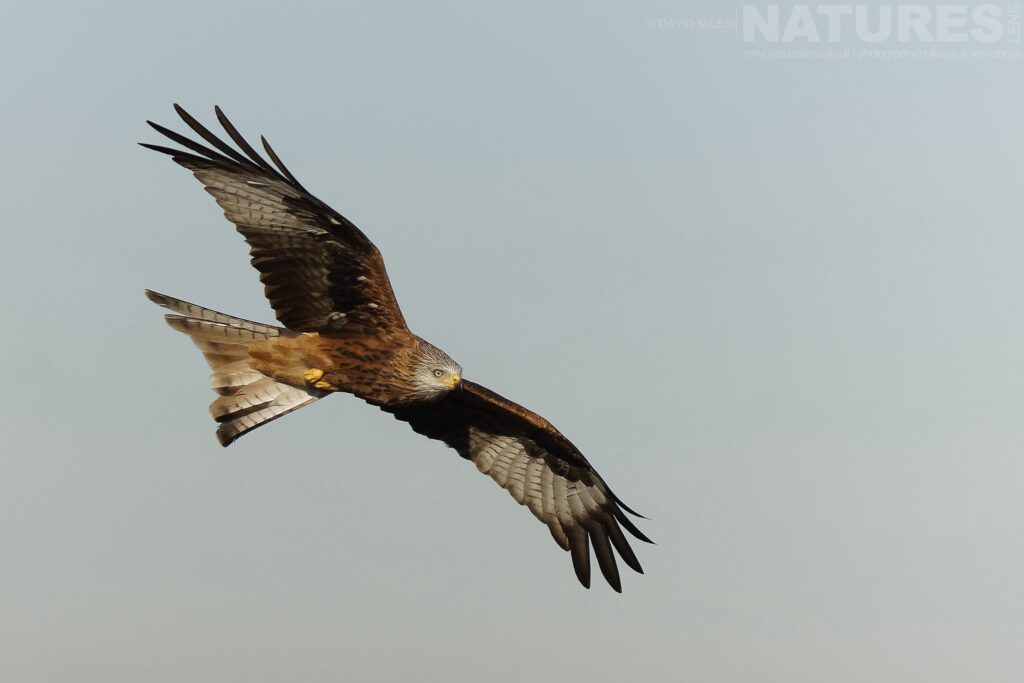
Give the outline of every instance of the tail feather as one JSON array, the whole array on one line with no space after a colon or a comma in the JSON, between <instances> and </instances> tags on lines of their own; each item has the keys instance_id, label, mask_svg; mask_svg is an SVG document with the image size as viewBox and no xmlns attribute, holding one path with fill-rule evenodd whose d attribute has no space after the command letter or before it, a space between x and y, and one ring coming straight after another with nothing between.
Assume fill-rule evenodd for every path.
<instances>
[{"instance_id":1,"label":"tail feather","mask_svg":"<svg viewBox=\"0 0 1024 683\"><path fill-rule=\"evenodd\" d=\"M234 440L249 431L311 403L322 397L325 393L285 385L264 377L253 384L267 383L253 394L243 393L218 397L211 405L211 413L220 424L217 430L217 435L222 445L226 446Z\"/></svg>"},{"instance_id":2,"label":"tail feather","mask_svg":"<svg viewBox=\"0 0 1024 683\"><path fill-rule=\"evenodd\" d=\"M232 395L242 388L265 377L262 373L251 369L246 360L233 361L226 358L216 373L211 376L211 386L220 395Z\"/></svg>"},{"instance_id":3,"label":"tail feather","mask_svg":"<svg viewBox=\"0 0 1024 683\"><path fill-rule=\"evenodd\" d=\"M206 321L220 323L243 330L258 331L276 336L286 331L284 328L268 325L231 316L165 295L147 289L144 294L153 302L185 317Z\"/></svg>"},{"instance_id":4,"label":"tail feather","mask_svg":"<svg viewBox=\"0 0 1024 683\"><path fill-rule=\"evenodd\" d=\"M278 382L253 368L249 352L251 344L288 334L288 330L231 316L161 294L146 289L146 296L152 301L175 312L164 317L173 329L187 334L202 352L212 370L211 385L219 396L210 406L211 415L218 423L217 436L222 446L226 446L247 432L315 401L328 393Z\"/></svg>"}]
</instances>

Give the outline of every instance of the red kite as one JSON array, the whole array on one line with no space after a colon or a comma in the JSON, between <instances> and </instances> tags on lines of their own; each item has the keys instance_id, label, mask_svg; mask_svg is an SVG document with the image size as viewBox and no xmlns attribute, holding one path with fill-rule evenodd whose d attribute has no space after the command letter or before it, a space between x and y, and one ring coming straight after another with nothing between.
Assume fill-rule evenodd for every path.
<instances>
[{"instance_id":1,"label":"red kite","mask_svg":"<svg viewBox=\"0 0 1024 683\"><path fill-rule=\"evenodd\" d=\"M261 139L272 166L242 137L218 107L216 117L238 149L231 147L175 104L178 115L209 147L149 121L151 127L189 151L147 144L142 146L170 155L175 162L193 172L249 244L251 258L282 327L247 321L147 290L148 298L174 312L165 317L170 326L190 336L212 368L212 385L219 397L210 405L220 443L225 446L249 431L335 392L348 392L410 424L414 431L447 444L489 476L545 524L560 547L570 552L576 575L585 588L590 584L590 545L609 585L622 592L614 550L631 569L643 571L621 528L644 542L651 542L624 513L636 515L610 489L578 449L544 418L462 377L462 368L446 353L408 330L377 248L354 224L307 191L287 168L265 139Z\"/></svg>"}]
</instances>

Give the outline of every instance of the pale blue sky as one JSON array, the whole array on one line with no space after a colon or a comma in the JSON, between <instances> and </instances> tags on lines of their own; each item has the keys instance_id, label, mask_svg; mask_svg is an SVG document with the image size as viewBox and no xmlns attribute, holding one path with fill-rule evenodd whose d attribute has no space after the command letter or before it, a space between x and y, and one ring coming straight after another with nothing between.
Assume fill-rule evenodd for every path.
<instances>
[{"instance_id":1,"label":"pale blue sky","mask_svg":"<svg viewBox=\"0 0 1024 683\"><path fill-rule=\"evenodd\" d=\"M734 15L740 3L253 3L129 3L10 6L0 27L3 138L0 273L2 281L0 512L0 669L9 681L570 681L1020 681L1024 675L1024 447L1024 295L1020 59L778 59L749 57L731 33L658 28L655 19ZM470 377L542 413L579 446L626 502L652 518L641 526L659 545L637 548L647 575L626 574L621 597L599 582L584 592L544 527L469 464L356 399L334 396L220 449L208 413L207 370L199 353L141 295L145 286L245 317L273 320L241 240L189 173L133 143L158 140L145 118L177 127L172 101L208 122L217 103L249 137L264 133L304 184L358 224L381 248L410 326L457 358Z\"/></svg>"}]
</instances>

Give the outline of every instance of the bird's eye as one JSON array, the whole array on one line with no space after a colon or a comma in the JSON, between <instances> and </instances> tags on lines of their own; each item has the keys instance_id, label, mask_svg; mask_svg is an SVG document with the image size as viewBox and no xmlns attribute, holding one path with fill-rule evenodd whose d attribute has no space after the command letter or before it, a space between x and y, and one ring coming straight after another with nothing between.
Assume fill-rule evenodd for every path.
<instances>
[{"instance_id":1,"label":"bird's eye","mask_svg":"<svg viewBox=\"0 0 1024 683\"><path fill-rule=\"evenodd\" d=\"M437 369L433 370L433 375L437 378L441 378L444 374L442 370L440 369Z\"/></svg>"}]
</instances>

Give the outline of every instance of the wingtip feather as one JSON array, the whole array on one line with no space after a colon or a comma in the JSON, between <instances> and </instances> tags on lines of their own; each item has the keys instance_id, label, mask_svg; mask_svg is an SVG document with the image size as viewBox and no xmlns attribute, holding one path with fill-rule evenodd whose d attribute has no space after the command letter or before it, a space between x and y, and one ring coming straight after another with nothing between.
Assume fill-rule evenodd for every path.
<instances>
[{"instance_id":1,"label":"wingtip feather","mask_svg":"<svg viewBox=\"0 0 1024 683\"><path fill-rule=\"evenodd\" d=\"M621 581L611 544L607 534L602 525L595 523L590 525L588 529L593 549L598 561L601 572L608 584L617 592L622 593Z\"/></svg>"},{"instance_id":2,"label":"wingtip feather","mask_svg":"<svg viewBox=\"0 0 1024 683\"><path fill-rule=\"evenodd\" d=\"M244 154L250 158L251 162L267 171L275 174L277 173L271 165L267 163L246 140L223 112L219 106L215 105L214 109L218 120L231 139L241 150Z\"/></svg>"},{"instance_id":3,"label":"wingtip feather","mask_svg":"<svg viewBox=\"0 0 1024 683\"><path fill-rule=\"evenodd\" d=\"M590 588L591 573L590 568L590 548L589 537L582 527L574 526L567 530L570 541L570 552L574 570L579 581L585 588Z\"/></svg>"}]
</instances>

